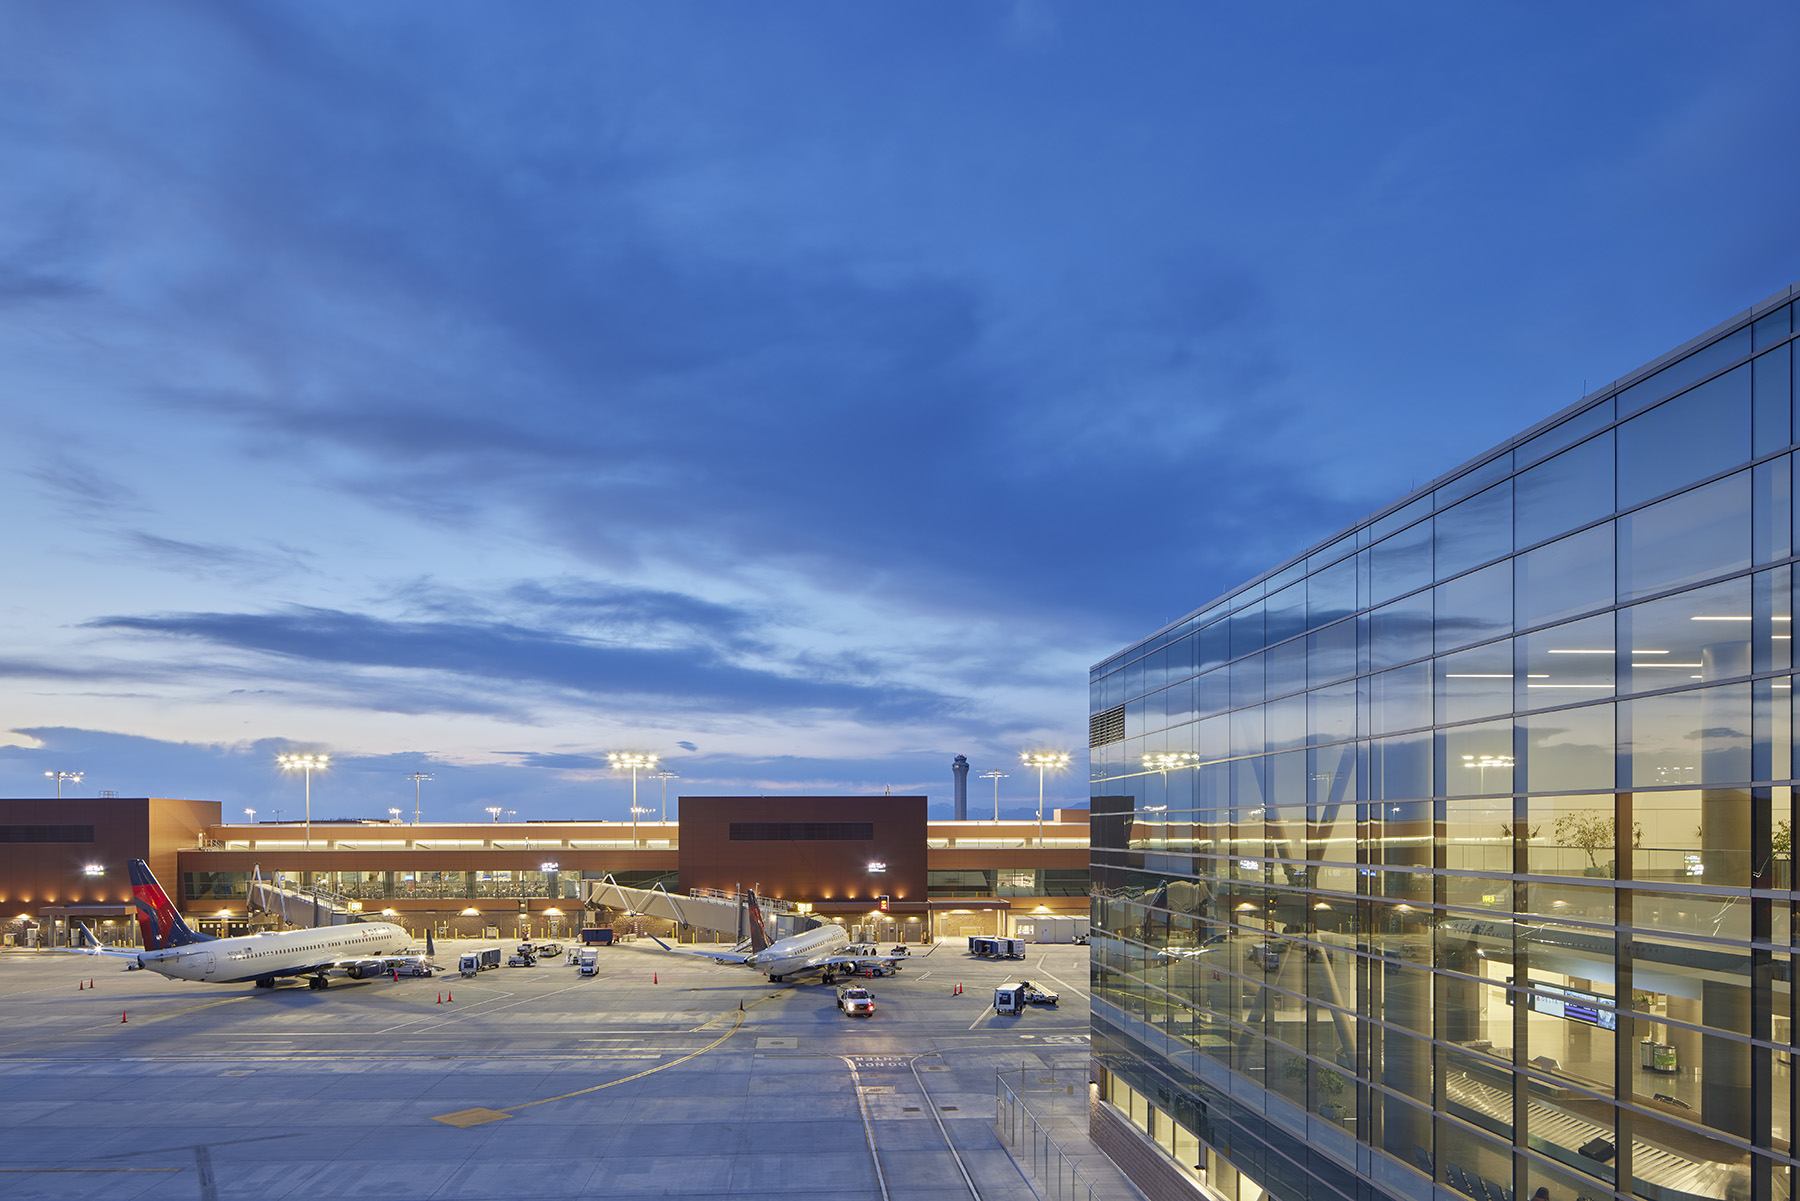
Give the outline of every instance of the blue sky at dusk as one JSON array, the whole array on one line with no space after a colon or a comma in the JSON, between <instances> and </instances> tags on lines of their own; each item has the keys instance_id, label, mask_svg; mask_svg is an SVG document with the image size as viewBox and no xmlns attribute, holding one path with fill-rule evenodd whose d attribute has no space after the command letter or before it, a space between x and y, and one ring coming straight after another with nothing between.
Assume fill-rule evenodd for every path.
<instances>
[{"instance_id":1,"label":"blue sky at dusk","mask_svg":"<svg viewBox=\"0 0 1800 1201\"><path fill-rule=\"evenodd\" d=\"M301 786L274 768L281 750L326 751L337 764L314 784L314 816L377 816L413 801L406 773L427 770L426 818L626 818L630 785L604 765L608 750L662 754L674 794L923 792L947 803L953 755L1002 771L1006 808L1036 807L1018 752L1049 745L1077 758L1047 789L1053 804L1085 798L1086 669L1099 659L1800 277L1800 11L1789 5L678 4L47 4L0 0L0 564L0 794L45 795L44 770L84 770L80 791L199 797L296 818Z\"/></svg>"}]
</instances>

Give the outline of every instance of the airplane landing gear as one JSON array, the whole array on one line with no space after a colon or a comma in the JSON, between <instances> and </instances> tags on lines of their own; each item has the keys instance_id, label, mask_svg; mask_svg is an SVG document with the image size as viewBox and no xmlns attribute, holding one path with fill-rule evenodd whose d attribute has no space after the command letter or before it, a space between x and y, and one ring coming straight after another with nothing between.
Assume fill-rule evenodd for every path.
<instances>
[{"instance_id":1,"label":"airplane landing gear","mask_svg":"<svg viewBox=\"0 0 1800 1201\"><path fill-rule=\"evenodd\" d=\"M771 974L768 978L771 983L779 983L783 982L783 976L778 974Z\"/></svg>"},{"instance_id":2,"label":"airplane landing gear","mask_svg":"<svg viewBox=\"0 0 1800 1201\"><path fill-rule=\"evenodd\" d=\"M309 978L309 989L316 990L323 990L329 988L329 981L324 975L318 975Z\"/></svg>"},{"instance_id":3,"label":"airplane landing gear","mask_svg":"<svg viewBox=\"0 0 1800 1201\"><path fill-rule=\"evenodd\" d=\"M255 980L255 986L259 989L274 989L276 980L272 977L260 977Z\"/></svg>"}]
</instances>

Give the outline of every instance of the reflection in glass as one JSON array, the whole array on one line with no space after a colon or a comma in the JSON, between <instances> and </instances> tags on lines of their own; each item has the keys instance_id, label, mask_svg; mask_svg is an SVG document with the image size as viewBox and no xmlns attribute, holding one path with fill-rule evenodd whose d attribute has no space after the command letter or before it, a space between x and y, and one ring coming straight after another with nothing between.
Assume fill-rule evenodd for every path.
<instances>
[{"instance_id":1,"label":"reflection in glass","mask_svg":"<svg viewBox=\"0 0 1800 1201\"><path fill-rule=\"evenodd\" d=\"M1742 472L1618 518L1618 597L1621 602L1749 567L1751 539L1750 472Z\"/></svg>"},{"instance_id":2,"label":"reflection in glass","mask_svg":"<svg viewBox=\"0 0 1800 1201\"><path fill-rule=\"evenodd\" d=\"M1433 648L1433 599L1430 590L1377 609L1370 617L1371 641L1371 667L1376 670L1430 655Z\"/></svg>"},{"instance_id":3,"label":"reflection in glass","mask_svg":"<svg viewBox=\"0 0 1800 1201\"><path fill-rule=\"evenodd\" d=\"M1614 438L1609 431L1520 474L1515 481L1515 547L1524 548L1607 516L1614 511Z\"/></svg>"},{"instance_id":4,"label":"reflection in glass","mask_svg":"<svg viewBox=\"0 0 1800 1201\"><path fill-rule=\"evenodd\" d=\"M1726 674L1746 674L1749 670L1752 620L1749 578L1743 577L1618 610L1618 624L1620 693L1632 693L1680 687L1704 679L1722 665L1738 665L1738 670Z\"/></svg>"},{"instance_id":5,"label":"reflection in glass","mask_svg":"<svg viewBox=\"0 0 1800 1201\"><path fill-rule=\"evenodd\" d=\"M1628 508L1748 461L1750 454L1750 368L1746 364L1620 424L1618 428L1618 507Z\"/></svg>"},{"instance_id":6,"label":"reflection in glass","mask_svg":"<svg viewBox=\"0 0 1800 1201\"><path fill-rule=\"evenodd\" d=\"M1609 605L1613 602L1614 576L1613 566L1614 538L1611 524L1590 529L1517 556L1514 560L1515 627L1527 628Z\"/></svg>"},{"instance_id":7,"label":"reflection in glass","mask_svg":"<svg viewBox=\"0 0 1800 1201\"><path fill-rule=\"evenodd\" d=\"M1525 710L1572 704L1612 696L1614 684L1613 618L1607 613L1515 638L1515 693L1518 709Z\"/></svg>"},{"instance_id":8,"label":"reflection in glass","mask_svg":"<svg viewBox=\"0 0 1800 1201\"><path fill-rule=\"evenodd\" d=\"M1379 542L1372 548L1371 559L1372 602L1379 603L1430 584L1433 576L1432 555L1432 524L1427 520Z\"/></svg>"},{"instance_id":9,"label":"reflection in glass","mask_svg":"<svg viewBox=\"0 0 1800 1201\"><path fill-rule=\"evenodd\" d=\"M1441 795L1452 796L1512 793L1514 776L1513 725L1509 719L1454 727L1442 731L1441 764L1446 775Z\"/></svg>"},{"instance_id":10,"label":"reflection in glass","mask_svg":"<svg viewBox=\"0 0 1800 1201\"><path fill-rule=\"evenodd\" d=\"M1509 712L1513 709L1513 649L1510 640L1439 658L1436 663L1437 720L1442 723L1458 722Z\"/></svg>"},{"instance_id":11,"label":"reflection in glass","mask_svg":"<svg viewBox=\"0 0 1800 1201\"><path fill-rule=\"evenodd\" d=\"M1519 772L1522 790L1535 792L1612 788L1615 774L1615 707L1608 703L1531 714L1518 720L1523 757Z\"/></svg>"},{"instance_id":12,"label":"reflection in glass","mask_svg":"<svg viewBox=\"0 0 1800 1201\"><path fill-rule=\"evenodd\" d=\"M1435 592L1435 644L1439 652L1487 640L1510 632L1512 627L1513 577L1511 562L1502 562L1440 585Z\"/></svg>"},{"instance_id":13,"label":"reflection in glass","mask_svg":"<svg viewBox=\"0 0 1800 1201\"><path fill-rule=\"evenodd\" d=\"M1450 578L1478 565L1507 555L1512 550L1512 482L1504 481L1437 514L1435 521L1435 570L1438 579Z\"/></svg>"}]
</instances>

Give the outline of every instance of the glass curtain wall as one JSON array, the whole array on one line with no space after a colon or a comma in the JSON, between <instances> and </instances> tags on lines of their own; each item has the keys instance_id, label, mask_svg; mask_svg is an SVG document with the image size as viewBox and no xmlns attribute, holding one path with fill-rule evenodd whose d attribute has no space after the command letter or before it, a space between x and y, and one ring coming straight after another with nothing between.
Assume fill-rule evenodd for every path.
<instances>
[{"instance_id":1,"label":"glass curtain wall","mask_svg":"<svg viewBox=\"0 0 1800 1201\"><path fill-rule=\"evenodd\" d=\"M1653 1201L1786 1201L1791 1192L1794 1121L1792 931L1795 326L1791 304L1721 329L1702 347L1517 439L1459 474L1094 669L1091 679L1094 1051L1109 1078L1207 1147L1182 1166L1198 1179L1225 1164L1277 1198L1432 1197L1434 1186L1482 1201L1641 1199Z\"/></svg>"}]
</instances>

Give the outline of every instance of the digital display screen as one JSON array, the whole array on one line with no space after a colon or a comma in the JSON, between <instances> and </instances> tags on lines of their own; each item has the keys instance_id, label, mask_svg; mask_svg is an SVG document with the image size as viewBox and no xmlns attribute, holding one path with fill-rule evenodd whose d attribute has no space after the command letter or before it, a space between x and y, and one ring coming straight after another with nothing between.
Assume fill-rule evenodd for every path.
<instances>
[{"instance_id":1,"label":"digital display screen","mask_svg":"<svg viewBox=\"0 0 1800 1201\"><path fill-rule=\"evenodd\" d=\"M1611 999L1597 994L1539 982L1528 982L1528 986L1536 991L1529 995L1530 1009L1534 1012L1591 1025L1604 1030L1615 1030L1617 1025L1617 1015L1613 1010L1600 1007L1610 1003ZM1509 1005L1513 1003L1513 996L1509 991L1507 999Z\"/></svg>"}]
</instances>

